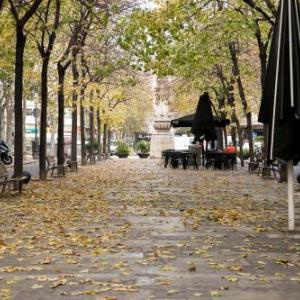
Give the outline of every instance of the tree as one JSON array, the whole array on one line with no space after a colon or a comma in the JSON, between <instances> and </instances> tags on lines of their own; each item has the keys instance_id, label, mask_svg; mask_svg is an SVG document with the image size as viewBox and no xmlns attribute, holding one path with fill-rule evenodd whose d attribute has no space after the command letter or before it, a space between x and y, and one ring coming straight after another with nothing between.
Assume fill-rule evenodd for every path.
<instances>
[{"instance_id":1,"label":"tree","mask_svg":"<svg viewBox=\"0 0 300 300\"><path fill-rule=\"evenodd\" d=\"M86 142L85 133L85 110L84 106L85 98L85 91L87 87L87 83L86 76L87 74L86 63L83 49L81 49L80 58L80 76L81 74L80 85L79 103L80 107L80 125L81 145L81 164L85 166L87 162L86 157L86 149L85 140Z\"/></svg>"},{"instance_id":2,"label":"tree","mask_svg":"<svg viewBox=\"0 0 300 300\"><path fill-rule=\"evenodd\" d=\"M235 96L234 106L236 111L233 122L234 123L244 115L247 123L247 136L249 141L251 160L253 159L252 124L252 112L256 112L258 101L253 99L259 99L261 87L257 82L257 59L261 56L261 65L265 58L262 51L266 51L268 45L265 41L265 31L263 26L259 28L260 39L263 43L259 55L253 45L258 28L253 30L258 15L258 11L253 12L243 1L233 1L225 4L220 1L193 1L184 0L170 2L166 8L163 4L158 10L148 12L142 11L135 12L130 21L125 21L124 34L121 44L125 49L129 49L134 54L137 68L144 70L150 70L159 76L171 75L189 82L192 87L216 91L219 85L214 78L216 74L214 70L215 66L223 67L226 71ZM254 6L260 11L269 8L263 0ZM228 106L233 108L232 100L228 100ZM235 46L239 44L239 52ZM251 27L246 24L251 22ZM254 84L257 88L253 89Z\"/></svg>"},{"instance_id":3,"label":"tree","mask_svg":"<svg viewBox=\"0 0 300 300\"><path fill-rule=\"evenodd\" d=\"M261 67L261 90L263 94L263 90L267 68L267 52L271 38L272 33L274 28L274 18L276 15L275 1L271 0L265 0L258 3L251 0L242 0L246 5L252 9L252 11L257 13L257 17L255 18L254 25L250 26L254 29L256 39L259 50L259 55ZM267 125L264 124L264 150L263 157L266 157L267 143L268 143L267 132L268 132ZM240 8L239 10L243 15L244 13ZM264 34L262 33L267 32Z\"/></svg>"},{"instance_id":4,"label":"tree","mask_svg":"<svg viewBox=\"0 0 300 300\"><path fill-rule=\"evenodd\" d=\"M78 111L77 106L78 108L78 93L79 77L79 73L77 63L77 52L73 47L72 53L73 57L72 62L72 74L73 80L72 101L72 138L71 157L71 161L77 161L77 117Z\"/></svg>"},{"instance_id":5,"label":"tree","mask_svg":"<svg viewBox=\"0 0 300 300\"><path fill-rule=\"evenodd\" d=\"M58 132L57 155L57 162L58 166L63 166L65 158L64 151L64 120L65 98L64 90L65 84L65 78L66 72L72 61L72 57L79 52L79 46L83 44L84 39L86 38L87 30L91 24L90 13L91 12L84 7L81 7L79 18L74 20L71 25L71 34L67 45L65 49L60 57L57 62L58 82L59 86L58 87ZM58 173L63 170L58 169Z\"/></svg>"},{"instance_id":6,"label":"tree","mask_svg":"<svg viewBox=\"0 0 300 300\"><path fill-rule=\"evenodd\" d=\"M230 42L229 44L229 48L232 60L232 72L235 79L237 83L239 93L243 108L244 113L246 117L247 126L246 130L247 132L247 136L249 143L249 147L250 161L253 162L254 160L254 152L252 128L252 116L251 109L246 99L245 91L244 88L241 77L239 65L238 61L236 43L234 42Z\"/></svg>"},{"instance_id":7,"label":"tree","mask_svg":"<svg viewBox=\"0 0 300 300\"><path fill-rule=\"evenodd\" d=\"M47 174L46 164L47 126L47 117L48 95L48 71L50 58L54 45L56 37L56 33L60 22L60 11L61 5L60 0L47 0L46 6L42 10L41 12L37 12L39 19L42 24L40 24L40 39L36 41L38 50L41 56L42 60L41 83L41 103L40 126L40 145L39 168L39 172L40 180L46 180ZM51 8L51 4L55 5L54 16L54 21L50 14L52 13Z\"/></svg>"},{"instance_id":8,"label":"tree","mask_svg":"<svg viewBox=\"0 0 300 300\"><path fill-rule=\"evenodd\" d=\"M15 153L14 174L17 178L23 176L23 107L23 79L24 57L24 53L26 42L26 34L24 31L26 25L33 16L36 11L43 0L36 0L31 4L32 1L25 1L18 5L13 0L9 0L10 9L15 21L16 40L15 53L15 102L14 106L15 116Z\"/></svg>"},{"instance_id":9,"label":"tree","mask_svg":"<svg viewBox=\"0 0 300 300\"><path fill-rule=\"evenodd\" d=\"M9 13L10 12L5 12L1 15L0 22L0 44L6 46L0 48L0 118L1 122L0 127L0 138L5 139L7 144L11 146L12 135L11 132L13 124L12 122L13 114L13 88L14 66L13 68L14 60L14 44L15 36L13 28L13 21Z\"/></svg>"}]
</instances>

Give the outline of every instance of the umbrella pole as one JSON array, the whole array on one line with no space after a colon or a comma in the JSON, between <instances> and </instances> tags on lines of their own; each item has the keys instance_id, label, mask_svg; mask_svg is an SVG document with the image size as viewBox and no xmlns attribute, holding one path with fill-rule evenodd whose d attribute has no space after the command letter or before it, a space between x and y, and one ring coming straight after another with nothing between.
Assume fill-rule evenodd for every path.
<instances>
[{"instance_id":1,"label":"umbrella pole","mask_svg":"<svg viewBox=\"0 0 300 300\"><path fill-rule=\"evenodd\" d=\"M295 222L294 203L294 196L293 183L294 179L293 170L293 160L289 160L287 166L287 174L288 194L288 222L289 230L291 230L291 231L295 229Z\"/></svg>"}]
</instances>

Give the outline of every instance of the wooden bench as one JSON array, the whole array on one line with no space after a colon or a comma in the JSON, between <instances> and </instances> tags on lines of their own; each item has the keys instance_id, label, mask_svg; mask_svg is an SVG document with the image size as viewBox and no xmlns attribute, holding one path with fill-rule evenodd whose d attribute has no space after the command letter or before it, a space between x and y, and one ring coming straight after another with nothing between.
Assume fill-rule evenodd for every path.
<instances>
[{"instance_id":1,"label":"wooden bench","mask_svg":"<svg viewBox=\"0 0 300 300\"><path fill-rule=\"evenodd\" d=\"M0 163L0 186L2 186L2 190L1 193L4 193L6 188L7 188L7 191L18 191L20 194L22 191L22 186L23 180L24 180L28 177L24 177L24 176L19 179L14 178L10 178L8 171L5 165L1 162Z\"/></svg>"},{"instance_id":2,"label":"wooden bench","mask_svg":"<svg viewBox=\"0 0 300 300\"><path fill-rule=\"evenodd\" d=\"M89 164L94 165L96 164L96 154L89 154L87 157L87 162L88 160Z\"/></svg>"},{"instance_id":3,"label":"wooden bench","mask_svg":"<svg viewBox=\"0 0 300 300\"><path fill-rule=\"evenodd\" d=\"M69 170L71 172L77 172L78 170L78 162L76 161L70 161L72 160L66 162L67 166L66 170L68 171Z\"/></svg>"},{"instance_id":4,"label":"wooden bench","mask_svg":"<svg viewBox=\"0 0 300 300\"><path fill-rule=\"evenodd\" d=\"M110 155L109 153L96 152L92 154L88 154L87 157L87 162L92 165L96 164L97 161L103 161L101 160L109 159Z\"/></svg>"},{"instance_id":5,"label":"wooden bench","mask_svg":"<svg viewBox=\"0 0 300 300\"><path fill-rule=\"evenodd\" d=\"M96 153L95 155L97 156L97 160L100 161L104 160L108 158L109 158L108 155L109 154L101 153Z\"/></svg>"},{"instance_id":6,"label":"wooden bench","mask_svg":"<svg viewBox=\"0 0 300 300\"><path fill-rule=\"evenodd\" d=\"M71 168L71 164L67 162L66 162L62 165L57 165L56 160L52 157L47 157L46 155L47 173L48 175L48 172L51 172L51 177L54 177L55 175L54 173L56 169L57 173L56 176L60 177L64 177L68 168L72 169ZM77 169L77 161L76 163L76 171Z\"/></svg>"}]
</instances>

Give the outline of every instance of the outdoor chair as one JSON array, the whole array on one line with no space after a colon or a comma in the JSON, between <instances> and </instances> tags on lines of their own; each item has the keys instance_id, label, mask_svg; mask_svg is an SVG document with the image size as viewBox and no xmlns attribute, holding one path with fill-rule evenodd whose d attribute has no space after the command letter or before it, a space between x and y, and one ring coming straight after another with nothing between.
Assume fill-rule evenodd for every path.
<instances>
[{"instance_id":1,"label":"outdoor chair","mask_svg":"<svg viewBox=\"0 0 300 300\"><path fill-rule=\"evenodd\" d=\"M194 152L191 152L187 153L187 164L188 166L192 166L194 170L197 169L198 171L198 166L197 159L198 153Z\"/></svg>"},{"instance_id":2,"label":"outdoor chair","mask_svg":"<svg viewBox=\"0 0 300 300\"><path fill-rule=\"evenodd\" d=\"M276 160L276 162L274 162L270 165L262 165L261 168L261 173L263 178L268 178L272 177L276 179L279 172L279 164Z\"/></svg>"},{"instance_id":3,"label":"outdoor chair","mask_svg":"<svg viewBox=\"0 0 300 300\"><path fill-rule=\"evenodd\" d=\"M230 170L236 169L237 161L237 157L236 153L231 153L233 154L229 153L231 154L226 154L225 167L228 169L232 169Z\"/></svg>"},{"instance_id":4,"label":"outdoor chair","mask_svg":"<svg viewBox=\"0 0 300 300\"><path fill-rule=\"evenodd\" d=\"M187 169L188 163L187 157L186 157L185 153L175 152L173 154L172 152L170 159L170 163L173 169L175 169L182 165L183 169Z\"/></svg>"},{"instance_id":5,"label":"outdoor chair","mask_svg":"<svg viewBox=\"0 0 300 300\"><path fill-rule=\"evenodd\" d=\"M256 173L260 174L261 170L261 163L257 161L253 162L249 162L248 165L248 172L251 173Z\"/></svg>"},{"instance_id":6,"label":"outdoor chair","mask_svg":"<svg viewBox=\"0 0 300 300\"><path fill-rule=\"evenodd\" d=\"M224 165L224 158L220 155L222 154L215 151L206 151L205 154L205 167L208 169L212 167L214 169L222 169Z\"/></svg>"},{"instance_id":7,"label":"outdoor chair","mask_svg":"<svg viewBox=\"0 0 300 300\"><path fill-rule=\"evenodd\" d=\"M214 168L215 166L215 158L214 153L210 151L206 151L205 154L205 165L204 165L206 169L209 169L210 167Z\"/></svg>"},{"instance_id":8,"label":"outdoor chair","mask_svg":"<svg viewBox=\"0 0 300 300\"><path fill-rule=\"evenodd\" d=\"M172 153L176 151L172 149L168 149L163 151L162 152L162 163L166 169L167 165L168 166L171 154Z\"/></svg>"},{"instance_id":9,"label":"outdoor chair","mask_svg":"<svg viewBox=\"0 0 300 300\"><path fill-rule=\"evenodd\" d=\"M205 153L205 157L206 163L205 161L205 166L208 170L211 166L214 169L224 170L225 169L232 169L232 170L236 167L237 161L236 154L230 154L222 152L212 151L206 151Z\"/></svg>"}]
</instances>

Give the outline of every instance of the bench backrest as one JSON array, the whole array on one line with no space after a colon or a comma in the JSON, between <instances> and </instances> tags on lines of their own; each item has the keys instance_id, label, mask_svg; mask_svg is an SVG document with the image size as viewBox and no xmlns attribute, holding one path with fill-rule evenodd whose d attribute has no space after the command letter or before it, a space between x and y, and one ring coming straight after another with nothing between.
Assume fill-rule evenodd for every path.
<instances>
[{"instance_id":1,"label":"bench backrest","mask_svg":"<svg viewBox=\"0 0 300 300\"><path fill-rule=\"evenodd\" d=\"M9 176L8 171L5 165L1 162L0 163L0 179L5 179Z\"/></svg>"}]
</instances>

